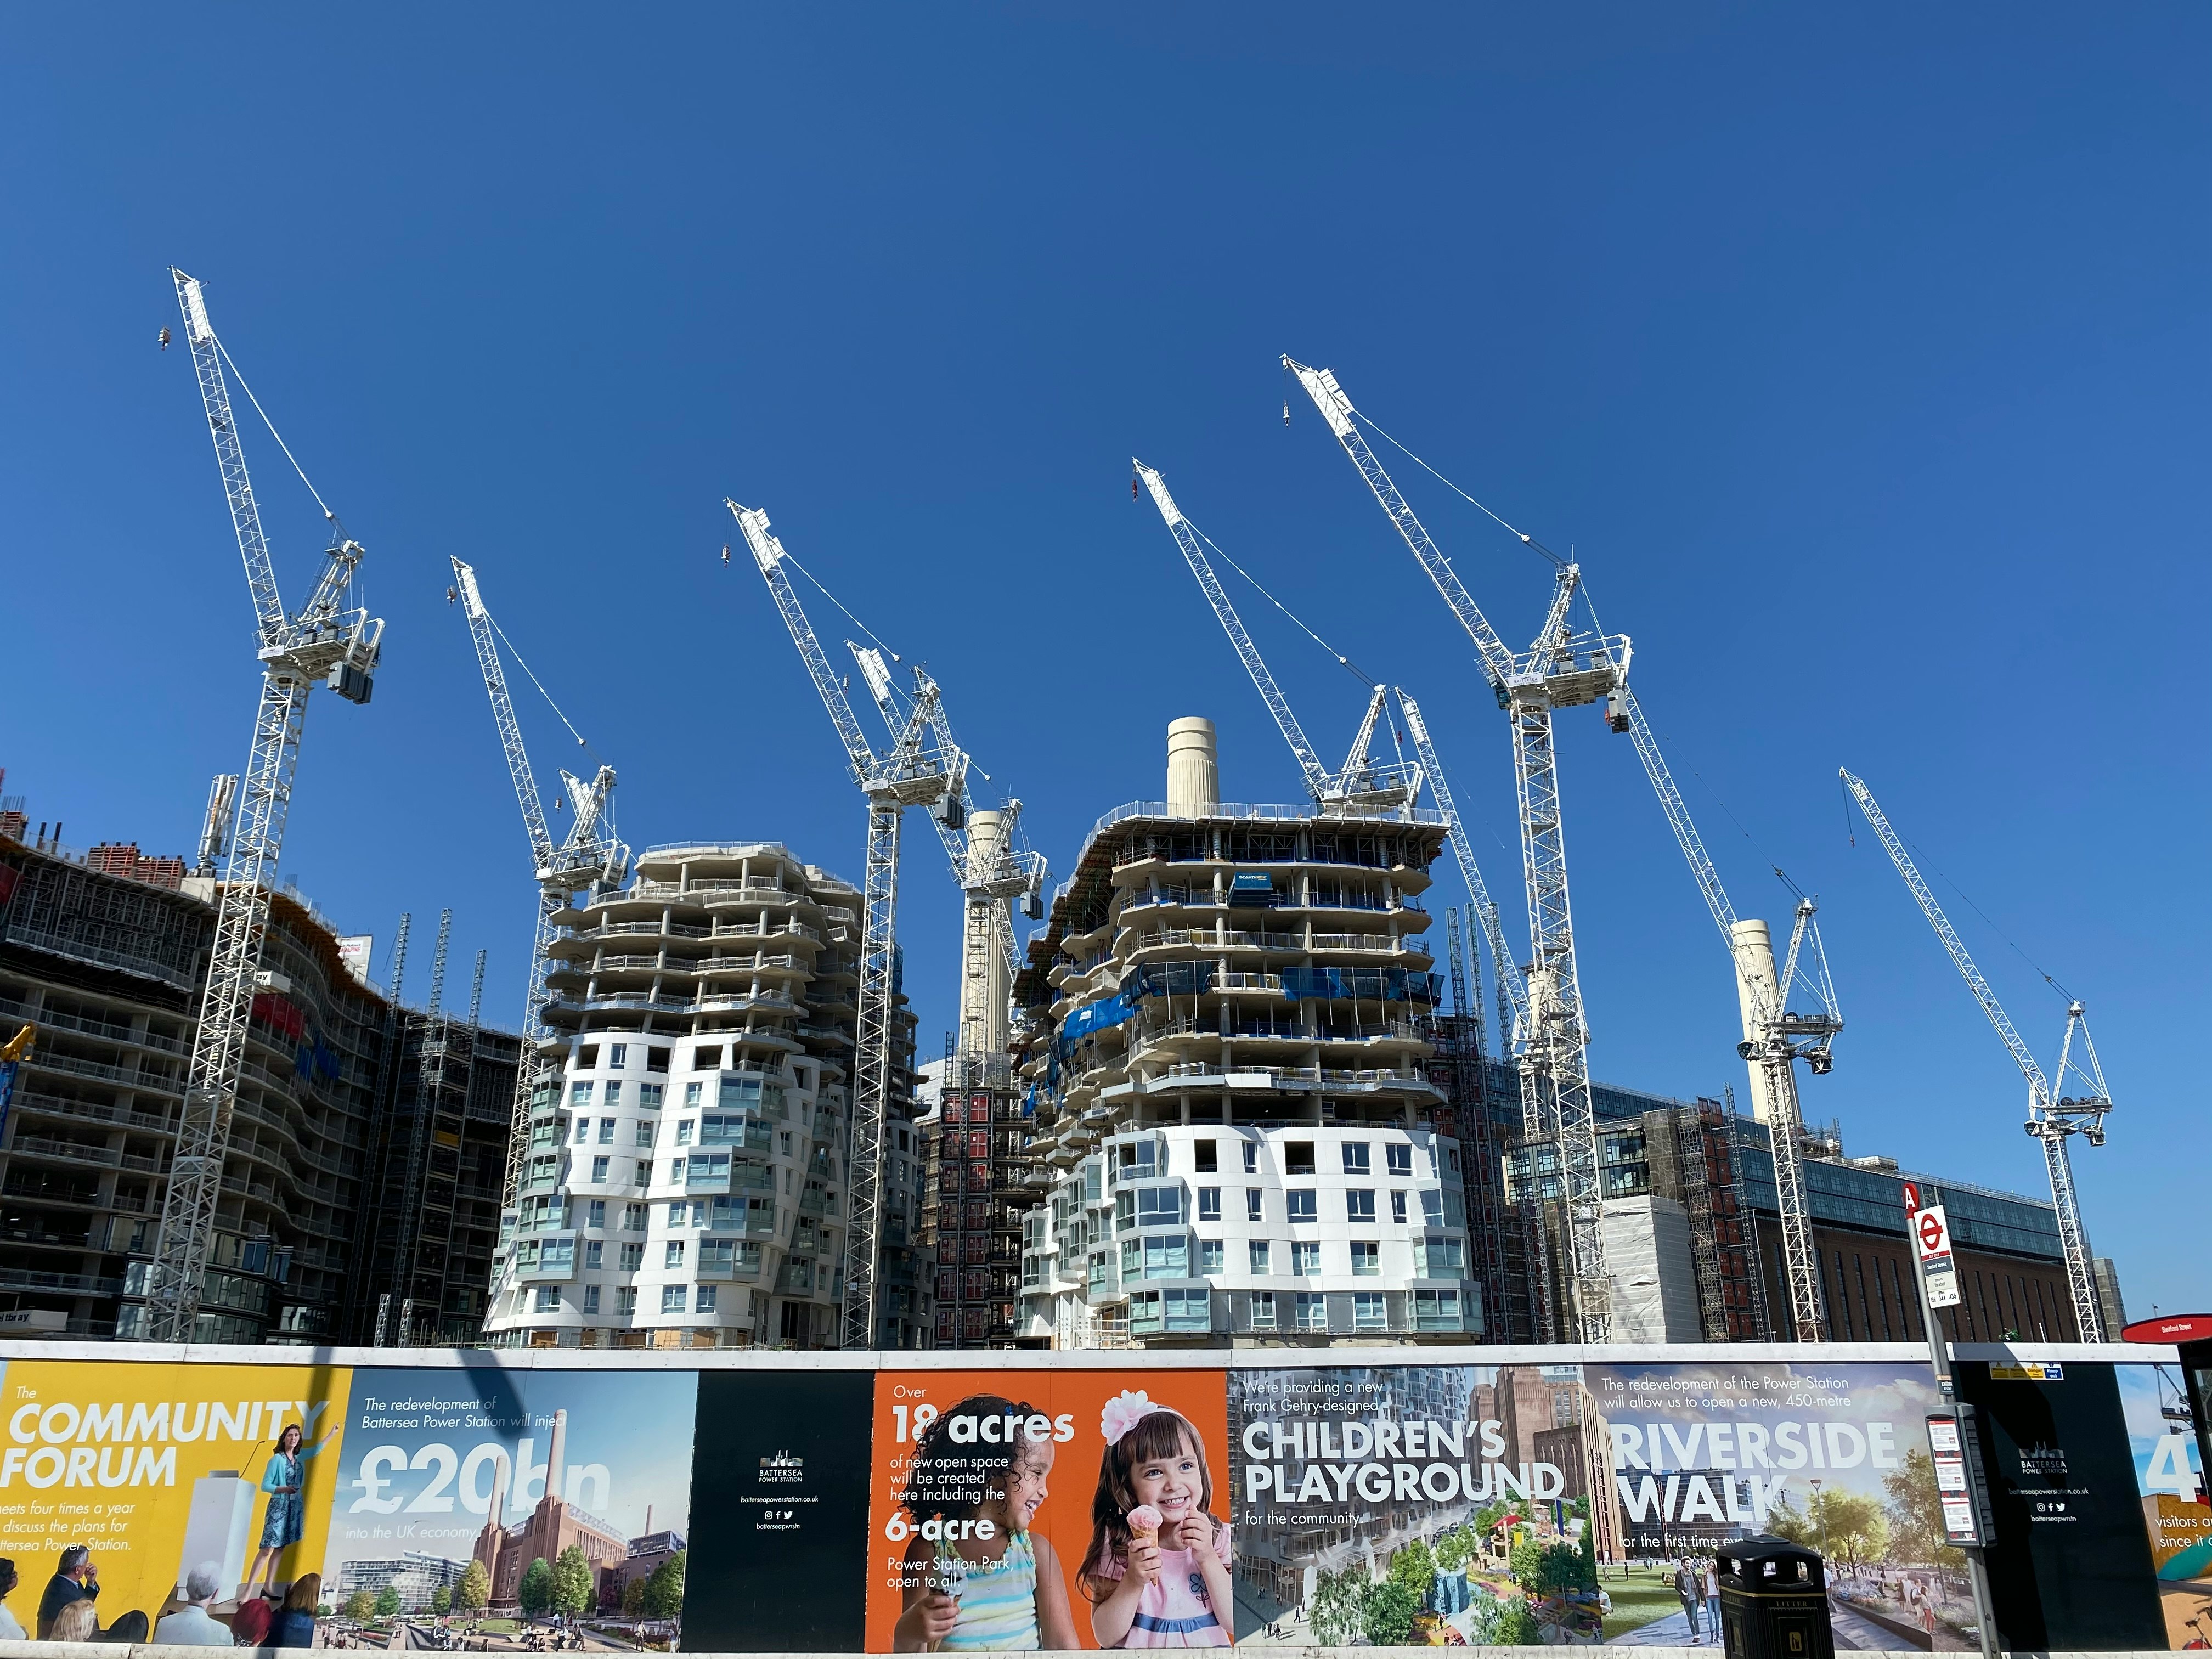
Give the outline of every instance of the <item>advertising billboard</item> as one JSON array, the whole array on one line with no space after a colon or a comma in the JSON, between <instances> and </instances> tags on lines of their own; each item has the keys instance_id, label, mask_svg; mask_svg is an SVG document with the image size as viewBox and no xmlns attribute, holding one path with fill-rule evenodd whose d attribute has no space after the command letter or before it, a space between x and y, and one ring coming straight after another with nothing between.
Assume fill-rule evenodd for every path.
<instances>
[{"instance_id":1,"label":"advertising billboard","mask_svg":"<svg viewBox=\"0 0 2212 1659\"><path fill-rule=\"evenodd\" d=\"M2169 1646L2174 1650L2212 1645L2212 1513L2190 1404L2179 1365L2137 1364L2113 1367Z\"/></svg>"}]
</instances>

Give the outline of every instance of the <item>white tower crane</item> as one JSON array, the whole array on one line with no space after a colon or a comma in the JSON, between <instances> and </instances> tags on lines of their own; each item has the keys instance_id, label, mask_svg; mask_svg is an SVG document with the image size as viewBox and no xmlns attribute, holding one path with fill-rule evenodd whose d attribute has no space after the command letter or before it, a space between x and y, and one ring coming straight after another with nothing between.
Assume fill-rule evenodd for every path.
<instances>
[{"instance_id":1,"label":"white tower crane","mask_svg":"<svg viewBox=\"0 0 2212 1659\"><path fill-rule=\"evenodd\" d=\"M557 845L550 836L539 792L510 696L497 644L500 631L484 604L474 568L454 556L452 566L525 827L539 902L526 985L522 1036L501 1198L502 1231L493 1295L501 1292L512 1259L521 1174L528 1155L530 1111L534 1095L557 1066L555 1034L544 1018L552 946L563 933L557 918L569 908L574 893L598 885L619 885L629 874L629 848L615 836L611 823L615 770L604 763L588 785L564 769L559 775L573 811L570 829Z\"/></svg>"},{"instance_id":2,"label":"white tower crane","mask_svg":"<svg viewBox=\"0 0 2212 1659\"><path fill-rule=\"evenodd\" d=\"M270 904L268 884L281 854L310 685L325 680L339 696L362 705L370 700L383 623L350 603L350 583L364 552L325 507L332 534L320 580L299 612L288 614L283 603L234 417L224 370L227 356L210 322L200 282L173 268L172 273L256 615L257 656L264 674L249 758L240 787L236 829L221 886L216 934L191 1060L174 1158L164 1198L148 1290L146 1334L155 1340L188 1340L192 1336L208 1264L254 991L258 981Z\"/></svg>"},{"instance_id":3,"label":"white tower crane","mask_svg":"<svg viewBox=\"0 0 2212 1659\"><path fill-rule=\"evenodd\" d=\"M726 500L845 749L853 776L868 802L868 822L851 1146L846 1161L850 1213L846 1247L847 1271L842 1328L842 1346L860 1350L875 1345L883 1121L890 1090L890 1021L901 825L907 806L944 808L959 759L927 748L938 702L937 689L924 677L890 753L880 758L872 751L782 566L786 555L765 512Z\"/></svg>"},{"instance_id":4,"label":"white tower crane","mask_svg":"<svg viewBox=\"0 0 2212 1659\"><path fill-rule=\"evenodd\" d=\"M1516 656L1498 636L1402 496L1352 421L1353 406L1331 371L1307 367L1285 356L1283 362L1297 377L1401 536L1475 645L1486 678L1511 723L1524 869L1532 936L1528 1018L1516 1043L1522 1075L1524 1123L1542 1139L1557 1139L1570 1250L1569 1279L1575 1334L1584 1342L1606 1342L1611 1331L1611 1287L1605 1261L1597 1135L1587 1067L1588 1034L1578 982L1553 726L1553 709L1595 703L1626 685L1632 649L1626 636L1576 632L1566 620L1580 574L1573 563L1560 564L1551 611L1529 650ZM1543 1316L1547 1337L1561 1334L1547 1305Z\"/></svg>"},{"instance_id":5,"label":"white tower crane","mask_svg":"<svg viewBox=\"0 0 2212 1659\"><path fill-rule=\"evenodd\" d=\"M2073 1134L2082 1133L2093 1146L2103 1146L2103 1119L2112 1105L2080 1002L2070 999L2057 1073L2059 1090L2064 1090L2069 1075L2079 1079L2084 1091L2078 1096L2057 1093L2018 1032L1865 783L1845 769L1839 774L1980 1007L2002 1041L2028 1085L2027 1132L2042 1143L2081 1340L2103 1341L2106 1334L2067 1144Z\"/></svg>"}]
</instances>

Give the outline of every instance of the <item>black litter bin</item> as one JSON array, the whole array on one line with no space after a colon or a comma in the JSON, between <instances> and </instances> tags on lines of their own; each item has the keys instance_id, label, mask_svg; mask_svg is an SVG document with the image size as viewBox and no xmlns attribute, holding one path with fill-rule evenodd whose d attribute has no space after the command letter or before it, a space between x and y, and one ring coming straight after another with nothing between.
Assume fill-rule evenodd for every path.
<instances>
[{"instance_id":1,"label":"black litter bin","mask_svg":"<svg viewBox=\"0 0 2212 1659\"><path fill-rule=\"evenodd\" d=\"M1773 1536L1759 1536L1720 1545L1717 1575L1726 1659L1832 1659L1835 1652L1822 1558L1818 1553Z\"/></svg>"}]
</instances>

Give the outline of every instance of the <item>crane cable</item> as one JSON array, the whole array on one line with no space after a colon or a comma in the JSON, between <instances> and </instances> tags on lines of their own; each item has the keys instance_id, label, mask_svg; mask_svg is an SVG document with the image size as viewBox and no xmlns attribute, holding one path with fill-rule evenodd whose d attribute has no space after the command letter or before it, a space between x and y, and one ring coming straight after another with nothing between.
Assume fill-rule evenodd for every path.
<instances>
[{"instance_id":1,"label":"crane cable","mask_svg":"<svg viewBox=\"0 0 2212 1659\"><path fill-rule=\"evenodd\" d=\"M1467 492L1401 442L1363 411L1353 410L1354 416L1443 484L1526 544L1535 550L1556 566L1568 562L1528 533L1522 532Z\"/></svg>"},{"instance_id":2,"label":"crane cable","mask_svg":"<svg viewBox=\"0 0 2212 1659\"><path fill-rule=\"evenodd\" d=\"M555 702L550 692L532 670L489 610L480 612L489 623L511 655L580 746L583 747L593 760L603 765L606 763L596 752Z\"/></svg>"},{"instance_id":3,"label":"crane cable","mask_svg":"<svg viewBox=\"0 0 2212 1659\"><path fill-rule=\"evenodd\" d=\"M1283 614L1371 691L1380 683L1370 678L1346 655L1337 650L1285 605L1186 516L1184 521L1207 546Z\"/></svg>"},{"instance_id":4,"label":"crane cable","mask_svg":"<svg viewBox=\"0 0 2212 1659\"><path fill-rule=\"evenodd\" d=\"M239 386L264 422L276 442L329 521L336 525L339 522L307 477L246 380L218 336L210 331L210 336Z\"/></svg>"}]
</instances>

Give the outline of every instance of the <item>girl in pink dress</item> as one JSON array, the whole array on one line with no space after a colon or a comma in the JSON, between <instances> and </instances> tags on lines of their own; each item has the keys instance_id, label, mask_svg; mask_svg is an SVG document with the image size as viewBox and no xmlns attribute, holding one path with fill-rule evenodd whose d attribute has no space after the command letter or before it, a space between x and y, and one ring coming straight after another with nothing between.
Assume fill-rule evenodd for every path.
<instances>
[{"instance_id":1,"label":"girl in pink dress","mask_svg":"<svg viewBox=\"0 0 2212 1659\"><path fill-rule=\"evenodd\" d=\"M1224 1647L1233 1644L1231 1529L1210 1513L1212 1489L1202 1439L1186 1417L1127 1390L1104 1407L1101 1430L1106 1443L1093 1509L1094 1535L1078 1577L1091 1603L1094 1635L1102 1648Z\"/></svg>"}]
</instances>

